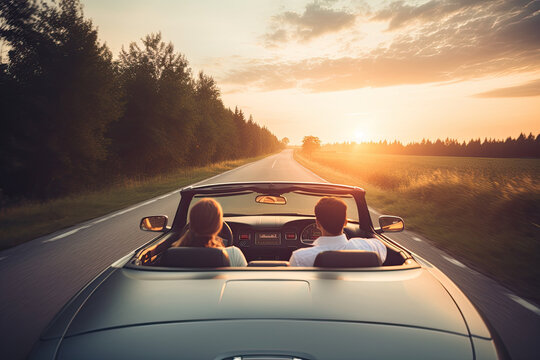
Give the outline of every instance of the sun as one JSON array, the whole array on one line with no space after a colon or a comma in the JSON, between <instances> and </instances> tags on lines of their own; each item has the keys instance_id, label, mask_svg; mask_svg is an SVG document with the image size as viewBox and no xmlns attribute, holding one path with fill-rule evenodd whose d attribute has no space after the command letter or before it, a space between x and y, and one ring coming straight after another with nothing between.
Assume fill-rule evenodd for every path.
<instances>
[{"instance_id":1,"label":"sun","mask_svg":"<svg viewBox=\"0 0 540 360\"><path fill-rule=\"evenodd\" d=\"M353 135L353 140L358 143L363 142L364 142L366 138L365 139L365 134L361 131L360 130L356 130Z\"/></svg>"}]
</instances>

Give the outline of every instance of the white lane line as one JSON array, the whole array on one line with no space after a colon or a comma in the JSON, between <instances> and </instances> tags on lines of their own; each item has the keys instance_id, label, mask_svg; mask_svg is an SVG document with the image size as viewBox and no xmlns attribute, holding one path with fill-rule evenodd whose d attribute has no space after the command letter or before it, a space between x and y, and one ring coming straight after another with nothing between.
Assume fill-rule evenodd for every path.
<instances>
[{"instance_id":1,"label":"white lane line","mask_svg":"<svg viewBox=\"0 0 540 360\"><path fill-rule=\"evenodd\" d=\"M412 236L412 239L418 242L422 242L422 239L418 238L420 237Z\"/></svg>"},{"instance_id":2,"label":"white lane line","mask_svg":"<svg viewBox=\"0 0 540 360\"><path fill-rule=\"evenodd\" d=\"M381 215L381 213L377 211L370 207L369 206L369 211L376 215Z\"/></svg>"},{"instance_id":3,"label":"white lane line","mask_svg":"<svg viewBox=\"0 0 540 360\"><path fill-rule=\"evenodd\" d=\"M132 211L136 209L154 202L158 200L166 197L172 195L172 192L161 197L153 199L127 209L117 212L93 222L88 225L82 226L49 239L42 241L42 243L46 243L55 241L66 237L74 234L83 229L89 228L94 225L111 219L115 217L126 213Z\"/></svg>"},{"instance_id":4,"label":"white lane line","mask_svg":"<svg viewBox=\"0 0 540 360\"><path fill-rule=\"evenodd\" d=\"M329 182L323 178L312 171L308 169L302 165L298 162L294 160L292 161L294 161L302 168L306 171L310 173L314 176L318 178L324 182Z\"/></svg>"},{"instance_id":5,"label":"white lane line","mask_svg":"<svg viewBox=\"0 0 540 360\"><path fill-rule=\"evenodd\" d=\"M171 192L161 196L142 203L124 210L117 212L93 222L88 225L82 226L78 228L72 230L49 239L42 241L42 243L46 243L55 241L64 238L73 234L83 229L87 228L91 226L111 219L117 216L122 215L129 212L152 203L170 196L179 192L180 188ZM192 186L215 178L233 171L238 170L254 163L252 162L236 168L227 171L223 173L217 174L207 179L202 180L192 185Z\"/></svg>"},{"instance_id":6,"label":"white lane line","mask_svg":"<svg viewBox=\"0 0 540 360\"><path fill-rule=\"evenodd\" d=\"M274 167L277 161L277 159L275 160L274 161L271 167L271 168L275 168Z\"/></svg>"},{"instance_id":7,"label":"white lane line","mask_svg":"<svg viewBox=\"0 0 540 360\"><path fill-rule=\"evenodd\" d=\"M0 261L5 260L3 259L7 259L7 258L5 255L4 257L0 257Z\"/></svg>"},{"instance_id":8,"label":"white lane line","mask_svg":"<svg viewBox=\"0 0 540 360\"><path fill-rule=\"evenodd\" d=\"M170 193L165 195L164 195L157 198L157 200L161 200L172 195L172 193Z\"/></svg>"},{"instance_id":9,"label":"white lane line","mask_svg":"<svg viewBox=\"0 0 540 360\"><path fill-rule=\"evenodd\" d=\"M111 219L117 216L122 215L126 213L134 210L143 206L145 206L156 201L160 199L161 198L157 198L150 200L140 204L124 210L117 212L105 217L95 221L90 224L94 225Z\"/></svg>"},{"instance_id":10,"label":"white lane line","mask_svg":"<svg viewBox=\"0 0 540 360\"><path fill-rule=\"evenodd\" d=\"M71 235L83 229L90 227L92 225L86 225L72 230L59 235L54 237L53 238L42 241L42 243L46 243L55 241Z\"/></svg>"},{"instance_id":11,"label":"white lane line","mask_svg":"<svg viewBox=\"0 0 540 360\"><path fill-rule=\"evenodd\" d=\"M46 240L42 241L42 243L46 243L55 241L66 237L74 234L81 230L102 222L109 220L117 216L122 215L129 212L141 207L145 206L158 200L160 200L177 193L181 190L179 189L155 198L124 210L114 213L108 216L104 217L89 224L69 231ZM202 180L195 184L194 185L210 180L219 176L230 172L236 170L238 170L254 163L249 163L244 165L227 171L223 173L218 174L210 178Z\"/></svg>"},{"instance_id":12,"label":"white lane line","mask_svg":"<svg viewBox=\"0 0 540 360\"><path fill-rule=\"evenodd\" d=\"M443 258L449 262L455 265L463 268L467 268L467 266L459 261L453 258L443 255L442 256Z\"/></svg>"},{"instance_id":13,"label":"white lane line","mask_svg":"<svg viewBox=\"0 0 540 360\"><path fill-rule=\"evenodd\" d=\"M533 304L513 294L507 294L508 297L521 305L531 311L540 316L540 309Z\"/></svg>"},{"instance_id":14,"label":"white lane line","mask_svg":"<svg viewBox=\"0 0 540 360\"><path fill-rule=\"evenodd\" d=\"M243 168L256 163L265 159L267 158L265 158L254 162L248 163L236 168L226 171L222 173L217 174L209 178L205 179L202 180L196 183L186 186L186 187L199 185L200 184L204 182L206 182L215 178ZM180 190L181 189L177 190L180 191Z\"/></svg>"}]
</instances>

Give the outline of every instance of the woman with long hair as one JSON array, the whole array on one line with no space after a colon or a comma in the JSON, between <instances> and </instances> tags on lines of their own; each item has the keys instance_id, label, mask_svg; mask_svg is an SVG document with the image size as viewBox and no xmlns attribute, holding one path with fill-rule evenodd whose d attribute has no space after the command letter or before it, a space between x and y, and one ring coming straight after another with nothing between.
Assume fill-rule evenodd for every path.
<instances>
[{"instance_id":1,"label":"woman with long hair","mask_svg":"<svg viewBox=\"0 0 540 360\"><path fill-rule=\"evenodd\" d=\"M204 247L223 248L227 253L230 260L231 266L236 267L243 266L247 266L247 262L241 250L234 246L224 247L222 241L217 235L221 231L223 224L223 213L220 204L216 201L210 198L203 198L191 208L189 215L189 230L177 241L170 246L175 247Z\"/></svg>"}]
</instances>

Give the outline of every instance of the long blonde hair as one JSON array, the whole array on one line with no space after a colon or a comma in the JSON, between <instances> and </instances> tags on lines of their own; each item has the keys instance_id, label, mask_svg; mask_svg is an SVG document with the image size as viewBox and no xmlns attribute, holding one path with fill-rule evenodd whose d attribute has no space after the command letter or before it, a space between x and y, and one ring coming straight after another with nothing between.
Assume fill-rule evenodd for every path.
<instances>
[{"instance_id":1,"label":"long blonde hair","mask_svg":"<svg viewBox=\"0 0 540 360\"><path fill-rule=\"evenodd\" d=\"M203 198L192 207L189 214L189 229L179 240L172 244L172 246L199 247L212 247L219 248L224 246L220 238L216 236L221 230L223 225L223 214L222 209L219 203L213 199L209 198Z\"/></svg>"}]
</instances>

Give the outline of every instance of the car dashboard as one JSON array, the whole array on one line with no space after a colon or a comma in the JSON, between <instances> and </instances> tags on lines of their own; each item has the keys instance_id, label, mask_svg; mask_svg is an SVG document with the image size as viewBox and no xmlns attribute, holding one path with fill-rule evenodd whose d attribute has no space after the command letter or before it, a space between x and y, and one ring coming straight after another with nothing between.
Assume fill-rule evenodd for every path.
<instances>
[{"instance_id":1,"label":"car dashboard","mask_svg":"<svg viewBox=\"0 0 540 360\"><path fill-rule=\"evenodd\" d=\"M321 235L320 231L316 227L314 217L302 216L278 215L262 215L258 216L225 216L224 219L231 228L233 235L233 245L240 248L248 261L259 260L288 260L294 250L304 247L312 246L313 241ZM360 227L357 223L349 222L345 228L344 232L348 238L355 237L364 237L367 235Z\"/></svg>"}]
</instances>

